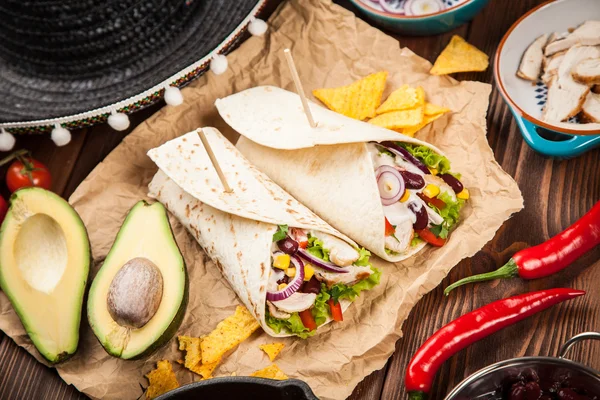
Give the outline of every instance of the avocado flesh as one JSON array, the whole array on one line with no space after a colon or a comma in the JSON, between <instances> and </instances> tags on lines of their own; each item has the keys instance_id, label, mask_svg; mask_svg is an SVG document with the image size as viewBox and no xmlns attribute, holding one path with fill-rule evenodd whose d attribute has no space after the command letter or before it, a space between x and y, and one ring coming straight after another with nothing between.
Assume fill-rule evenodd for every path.
<instances>
[{"instance_id":1,"label":"avocado flesh","mask_svg":"<svg viewBox=\"0 0 600 400\"><path fill-rule=\"evenodd\" d=\"M52 363L60 362L75 353L78 345L82 303L89 271L90 257L90 248L86 229L78 214L66 201L54 193L38 188L26 188L13 193L10 202L10 208L0 230L0 287L8 297L21 320L30 338L42 356Z\"/></svg>"},{"instance_id":2,"label":"avocado flesh","mask_svg":"<svg viewBox=\"0 0 600 400\"><path fill-rule=\"evenodd\" d=\"M183 317L187 303L187 279L184 261L173 236L165 208L159 203L149 204L141 200L129 212L103 264L93 281L89 292L87 308L89 323L97 338L109 354L124 359L138 358L150 353L170 339L175 333ZM128 261L137 257L143 257L153 262L160 269L163 279L163 288L161 302L154 316L141 328L135 329L120 326L110 315L107 302L109 288L116 274Z\"/></svg>"}]
</instances>

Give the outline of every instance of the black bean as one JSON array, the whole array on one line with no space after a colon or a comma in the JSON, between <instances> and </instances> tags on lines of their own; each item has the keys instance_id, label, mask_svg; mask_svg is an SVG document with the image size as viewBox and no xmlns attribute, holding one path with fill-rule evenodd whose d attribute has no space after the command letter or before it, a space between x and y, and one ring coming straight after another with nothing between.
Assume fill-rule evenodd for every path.
<instances>
[{"instance_id":1,"label":"black bean","mask_svg":"<svg viewBox=\"0 0 600 400\"><path fill-rule=\"evenodd\" d=\"M403 170L405 171L399 171L404 180L406 188L409 189L420 189L424 187L425 185L425 181L423 177L421 175L407 171Z\"/></svg>"},{"instance_id":2,"label":"black bean","mask_svg":"<svg viewBox=\"0 0 600 400\"><path fill-rule=\"evenodd\" d=\"M456 194L460 193L465 188L462 184L457 178L450 174L442 174L438 176L440 176L453 190Z\"/></svg>"}]
</instances>

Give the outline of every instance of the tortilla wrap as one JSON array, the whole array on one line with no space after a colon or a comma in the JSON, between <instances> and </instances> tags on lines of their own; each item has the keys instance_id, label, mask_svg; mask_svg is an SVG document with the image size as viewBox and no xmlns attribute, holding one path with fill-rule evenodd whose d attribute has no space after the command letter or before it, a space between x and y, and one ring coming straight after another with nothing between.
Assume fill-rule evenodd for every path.
<instances>
[{"instance_id":1,"label":"tortilla wrap","mask_svg":"<svg viewBox=\"0 0 600 400\"><path fill-rule=\"evenodd\" d=\"M292 197L249 163L233 145L214 128L202 128L233 192L226 193L196 131L184 135L148 152L149 156L160 168L149 185L149 196L158 200L184 225L218 267L240 299L269 335L277 337L294 336L289 334L274 332L265 322L266 293L271 266L271 248L274 234L280 225L321 231L337 237L354 246L354 242L333 228ZM346 310L351 303L342 299L342 309Z\"/></svg>"},{"instance_id":2,"label":"tortilla wrap","mask_svg":"<svg viewBox=\"0 0 600 400\"><path fill-rule=\"evenodd\" d=\"M385 260L395 262L409 258L425 247L426 243L422 242L402 253L392 255L385 252L385 219L371 157L367 148L367 142L393 141L425 146L445 157L441 150L430 144L374 125L346 117L309 101L309 106L317 125L316 129L310 127L297 94L273 86L259 86L219 99L215 103L221 116L235 130L242 135L237 144L238 149L256 166L287 191L333 226Z\"/></svg>"}]
</instances>

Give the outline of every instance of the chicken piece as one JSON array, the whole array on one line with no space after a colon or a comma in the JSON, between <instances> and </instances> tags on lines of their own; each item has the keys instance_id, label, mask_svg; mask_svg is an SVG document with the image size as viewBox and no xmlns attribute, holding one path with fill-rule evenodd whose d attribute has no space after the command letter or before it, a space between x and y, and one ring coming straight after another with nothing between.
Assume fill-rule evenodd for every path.
<instances>
[{"instance_id":1,"label":"chicken piece","mask_svg":"<svg viewBox=\"0 0 600 400\"><path fill-rule=\"evenodd\" d=\"M555 41L547 45L545 49L545 55L549 56L558 52L566 50L576 45L593 46L600 45L600 21L586 21L565 38Z\"/></svg>"},{"instance_id":2,"label":"chicken piece","mask_svg":"<svg viewBox=\"0 0 600 400\"><path fill-rule=\"evenodd\" d=\"M323 242L323 247L329 250L329 257L331 262L338 266L343 267L352 265L359 257L359 253L352 246L340 239L328 234L321 232L311 232L313 236L315 236Z\"/></svg>"},{"instance_id":3,"label":"chicken piece","mask_svg":"<svg viewBox=\"0 0 600 400\"><path fill-rule=\"evenodd\" d=\"M357 282L367 278L374 272L369 266L359 267L353 267L349 268L347 273L341 273L331 272L315 266L315 274L318 280L325 283L328 288L338 283L342 283L350 286Z\"/></svg>"},{"instance_id":4,"label":"chicken piece","mask_svg":"<svg viewBox=\"0 0 600 400\"><path fill-rule=\"evenodd\" d=\"M537 81L541 73L544 58L543 49L549 36L545 34L537 38L527 49L523 55L517 74L520 78L532 81Z\"/></svg>"},{"instance_id":5,"label":"chicken piece","mask_svg":"<svg viewBox=\"0 0 600 400\"><path fill-rule=\"evenodd\" d=\"M291 314L279 310L272 302L268 301L267 300L267 305L271 316L278 319L287 319L291 317Z\"/></svg>"},{"instance_id":6,"label":"chicken piece","mask_svg":"<svg viewBox=\"0 0 600 400\"><path fill-rule=\"evenodd\" d=\"M564 58L566 51L564 51L555 54L549 57L545 58L544 74L542 75L541 80L548 86L550 86L553 75L554 77L558 71L558 69Z\"/></svg>"},{"instance_id":7,"label":"chicken piece","mask_svg":"<svg viewBox=\"0 0 600 400\"><path fill-rule=\"evenodd\" d=\"M574 46L565 55L561 63L555 76L552 78L548 94L548 98L543 113L543 119L547 122L563 122L576 115L580 112L584 101L590 89L588 86L580 84L574 80L571 74L572 69L580 62L588 58L595 58L600 57L600 48L593 46Z\"/></svg>"},{"instance_id":8,"label":"chicken piece","mask_svg":"<svg viewBox=\"0 0 600 400\"><path fill-rule=\"evenodd\" d=\"M558 32L554 32L550 34L547 42L546 45L547 46L552 43L558 40L564 39L565 37L569 35L569 32L564 32L562 33Z\"/></svg>"},{"instance_id":9,"label":"chicken piece","mask_svg":"<svg viewBox=\"0 0 600 400\"><path fill-rule=\"evenodd\" d=\"M587 96L585 101L582 107L581 118L583 122L588 123L600 123L600 94L590 92Z\"/></svg>"},{"instance_id":10,"label":"chicken piece","mask_svg":"<svg viewBox=\"0 0 600 400\"><path fill-rule=\"evenodd\" d=\"M573 78L580 83L587 85L596 85L600 84L600 58L591 58L582 61L575 66L572 71Z\"/></svg>"},{"instance_id":11,"label":"chicken piece","mask_svg":"<svg viewBox=\"0 0 600 400\"><path fill-rule=\"evenodd\" d=\"M300 312L308 309L313 306L316 299L317 295L313 293L306 293L296 292L284 300L277 301L273 301L272 304L279 310L285 313L289 313Z\"/></svg>"},{"instance_id":12,"label":"chicken piece","mask_svg":"<svg viewBox=\"0 0 600 400\"><path fill-rule=\"evenodd\" d=\"M446 183L443 179L438 176L430 174L431 175L423 175L426 184L431 184L436 185L440 190L440 194L445 192L449 194L453 201L456 201L456 195L454 191L451 186Z\"/></svg>"},{"instance_id":13,"label":"chicken piece","mask_svg":"<svg viewBox=\"0 0 600 400\"><path fill-rule=\"evenodd\" d=\"M386 248L397 253L402 253L406 251L409 247L414 235L413 225L413 221L409 219L404 219L400 224L396 224L395 232L394 235L386 236L385 239L385 248ZM409 211L411 214L413 213Z\"/></svg>"}]
</instances>

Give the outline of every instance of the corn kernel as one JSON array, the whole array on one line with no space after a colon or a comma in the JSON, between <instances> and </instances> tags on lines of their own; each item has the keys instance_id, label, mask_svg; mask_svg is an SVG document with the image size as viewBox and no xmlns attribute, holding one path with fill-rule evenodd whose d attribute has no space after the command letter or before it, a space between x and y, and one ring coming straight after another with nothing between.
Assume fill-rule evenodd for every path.
<instances>
[{"instance_id":1,"label":"corn kernel","mask_svg":"<svg viewBox=\"0 0 600 400\"><path fill-rule=\"evenodd\" d=\"M439 171L437 170L439 169L433 168L429 168L428 166L428 168L432 175L437 175Z\"/></svg>"},{"instance_id":2,"label":"corn kernel","mask_svg":"<svg viewBox=\"0 0 600 400\"><path fill-rule=\"evenodd\" d=\"M305 275L304 277L304 281L309 281L312 277L313 276L315 271L311 264L307 263L306 265L305 263L304 270Z\"/></svg>"},{"instance_id":3,"label":"corn kernel","mask_svg":"<svg viewBox=\"0 0 600 400\"><path fill-rule=\"evenodd\" d=\"M423 191L423 194L430 198L435 198L440 192L440 190L438 186L432 184L428 184Z\"/></svg>"},{"instance_id":4,"label":"corn kernel","mask_svg":"<svg viewBox=\"0 0 600 400\"><path fill-rule=\"evenodd\" d=\"M457 198L459 198L464 200L468 200L470 196L469 192L467 188L463 188L463 190L455 196L457 196Z\"/></svg>"},{"instance_id":5,"label":"corn kernel","mask_svg":"<svg viewBox=\"0 0 600 400\"><path fill-rule=\"evenodd\" d=\"M287 284L283 283L282 283L278 285L278 291L280 291L286 288L287 286Z\"/></svg>"},{"instance_id":6,"label":"corn kernel","mask_svg":"<svg viewBox=\"0 0 600 400\"><path fill-rule=\"evenodd\" d=\"M275 257L273 264L273 267L283 270L287 270L290 264L290 255L286 254L282 254L284 255L279 255Z\"/></svg>"},{"instance_id":7,"label":"corn kernel","mask_svg":"<svg viewBox=\"0 0 600 400\"><path fill-rule=\"evenodd\" d=\"M293 278L295 276L296 272L296 268L292 267L289 267L286 271L285 273L288 277Z\"/></svg>"},{"instance_id":8,"label":"corn kernel","mask_svg":"<svg viewBox=\"0 0 600 400\"><path fill-rule=\"evenodd\" d=\"M410 197L410 192L407 190L406 189L403 195L400 199L400 202L406 202Z\"/></svg>"}]
</instances>

